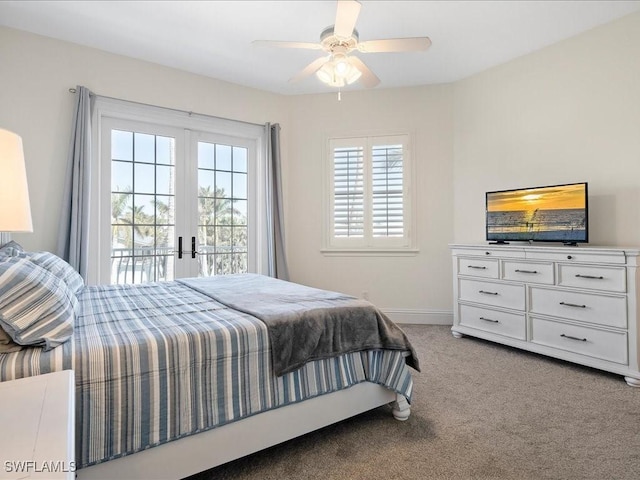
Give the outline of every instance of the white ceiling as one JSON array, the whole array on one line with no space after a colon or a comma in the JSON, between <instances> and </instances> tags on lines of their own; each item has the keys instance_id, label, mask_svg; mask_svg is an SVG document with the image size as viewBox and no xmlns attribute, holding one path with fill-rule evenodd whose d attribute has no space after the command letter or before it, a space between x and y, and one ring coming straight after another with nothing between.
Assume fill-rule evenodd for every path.
<instances>
[{"instance_id":1,"label":"white ceiling","mask_svg":"<svg viewBox=\"0 0 640 480\"><path fill-rule=\"evenodd\" d=\"M289 84L287 80L323 53L318 51L268 48L250 45L254 39L317 42L322 29L335 23L336 0L312 1L133 1L0 1L0 25L31 32L124 55L255 88L282 94L320 93L334 90L312 76L296 84ZM381 80L380 88L422 85L456 81L633 12L640 11L640 0L630 1L559 1L402 1L362 0L362 9L356 26L361 41L390 38L428 36L434 42L427 52L358 54ZM346 88L363 88L357 85Z\"/></svg>"}]
</instances>

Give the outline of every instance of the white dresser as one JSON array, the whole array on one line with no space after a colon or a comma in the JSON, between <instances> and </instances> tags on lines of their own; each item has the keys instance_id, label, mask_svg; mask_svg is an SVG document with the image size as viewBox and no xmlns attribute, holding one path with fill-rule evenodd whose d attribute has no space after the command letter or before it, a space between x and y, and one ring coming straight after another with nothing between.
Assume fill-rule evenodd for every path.
<instances>
[{"instance_id":1,"label":"white dresser","mask_svg":"<svg viewBox=\"0 0 640 480\"><path fill-rule=\"evenodd\" d=\"M630 386L640 387L640 334L638 330L638 288L640 277L638 262L640 250L619 248L510 245L450 245L453 258L454 298L454 322L451 333L458 338L464 334L489 340L623 375Z\"/></svg>"},{"instance_id":2,"label":"white dresser","mask_svg":"<svg viewBox=\"0 0 640 480\"><path fill-rule=\"evenodd\" d=\"M75 463L74 420L75 412L74 403L75 397L74 372L70 370L34 376L10 381L0 382L0 423L2 430L0 437L0 479L16 479L71 480L75 478Z\"/></svg>"}]
</instances>

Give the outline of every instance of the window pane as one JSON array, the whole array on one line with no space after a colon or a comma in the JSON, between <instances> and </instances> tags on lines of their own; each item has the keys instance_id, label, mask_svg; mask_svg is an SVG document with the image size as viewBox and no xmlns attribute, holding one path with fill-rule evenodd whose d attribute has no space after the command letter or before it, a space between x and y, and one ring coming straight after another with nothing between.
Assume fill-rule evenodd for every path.
<instances>
[{"instance_id":1,"label":"window pane","mask_svg":"<svg viewBox=\"0 0 640 480\"><path fill-rule=\"evenodd\" d=\"M216 270L216 275L221 275L234 273L232 267L232 254L221 254L215 256Z\"/></svg>"},{"instance_id":2,"label":"window pane","mask_svg":"<svg viewBox=\"0 0 640 480\"><path fill-rule=\"evenodd\" d=\"M111 190L114 192L129 192L132 190L133 182L133 162L113 161L111 165L112 166L111 173Z\"/></svg>"},{"instance_id":3,"label":"window pane","mask_svg":"<svg viewBox=\"0 0 640 480\"><path fill-rule=\"evenodd\" d=\"M155 163L155 136L141 133L134 133L134 158L136 162L144 162Z\"/></svg>"},{"instance_id":4,"label":"window pane","mask_svg":"<svg viewBox=\"0 0 640 480\"><path fill-rule=\"evenodd\" d=\"M231 171L232 169L231 154L232 150L231 146L226 145L222 145L216 144L215 147L216 162L215 169L220 170Z\"/></svg>"},{"instance_id":5,"label":"window pane","mask_svg":"<svg viewBox=\"0 0 640 480\"><path fill-rule=\"evenodd\" d=\"M174 211L174 197L166 195L157 195L155 198L155 206L156 214L155 223L159 225L171 225L175 224Z\"/></svg>"},{"instance_id":6,"label":"window pane","mask_svg":"<svg viewBox=\"0 0 640 480\"><path fill-rule=\"evenodd\" d=\"M198 168L215 169L215 160L214 145L209 143L198 142Z\"/></svg>"},{"instance_id":7,"label":"window pane","mask_svg":"<svg viewBox=\"0 0 640 480\"><path fill-rule=\"evenodd\" d=\"M231 264L232 273L243 273L247 271L247 253L237 253L232 255L231 259L232 265Z\"/></svg>"},{"instance_id":8,"label":"window pane","mask_svg":"<svg viewBox=\"0 0 640 480\"><path fill-rule=\"evenodd\" d=\"M155 165L134 163L134 191L137 193L154 193L155 189Z\"/></svg>"},{"instance_id":9,"label":"window pane","mask_svg":"<svg viewBox=\"0 0 640 480\"><path fill-rule=\"evenodd\" d=\"M120 160L133 161L133 133L124 131L112 130L111 135L111 155L113 160Z\"/></svg>"},{"instance_id":10,"label":"window pane","mask_svg":"<svg viewBox=\"0 0 640 480\"><path fill-rule=\"evenodd\" d=\"M232 221L232 202L227 199L215 199L215 223L218 225L231 225Z\"/></svg>"},{"instance_id":11,"label":"window pane","mask_svg":"<svg viewBox=\"0 0 640 480\"><path fill-rule=\"evenodd\" d=\"M239 173L234 173L232 178L233 184L233 189L232 194L233 198L247 199L247 175Z\"/></svg>"},{"instance_id":12,"label":"window pane","mask_svg":"<svg viewBox=\"0 0 640 480\"><path fill-rule=\"evenodd\" d=\"M111 219L112 225L117 224L126 224L130 225L132 221L133 201L132 194L128 193L111 193Z\"/></svg>"},{"instance_id":13,"label":"window pane","mask_svg":"<svg viewBox=\"0 0 640 480\"><path fill-rule=\"evenodd\" d=\"M215 237L216 253L227 253L231 252L232 248L232 227L228 226L220 226L215 229Z\"/></svg>"},{"instance_id":14,"label":"window pane","mask_svg":"<svg viewBox=\"0 0 640 480\"><path fill-rule=\"evenodd\" d=\"M113 242L112 240L113 251L118 253L118 256L122 256L123 252L126 256L131 254L130 250L133 245L133 227L129 226L112 226L112 234Z\"/></svg>"},{"instance_id":15,"label":"window pane","mask_svg":"<svg viewBox=\"0 0 640 480\"><path fill-rule=\"evenodd\" d=\"M133 219L134 223L140 225L140 224L151 225L155 224L155 195L140 195L134 194L134 200Z\"/></svg>"},{"instance_id":16,"label":"window pane","mask_svg":"<svg viewBox=\"0 0 640 480\"><path fill-rule=\"evenodd\" d=\"M160 164L169 165L175 165L174 152L174 145L175 139L168 137L156 136L156 163Z\"/></svg>"},{"instance_id":17,"label":"window pane","mask_svg":"<svg viewBox=\"0 0 640 480\"><path fill-rule=\"evenodd\" d=\"M156 254L169 254L174 248L174 226L156 226Z\"/></svg>"},{"instance_id":18,"label":"window pane","mask_svg":"<svg viewBox=\"0 0 640 480\"><path fill-rule=\"evenodd\" d=\"M233 170L236 172L240 172L247 173L247 149L242 147L233 147Z\"/></svg>"},{"instance_id":19,"label":"window pane","mask_svg":"<svg viewBox=\"0 0 640 480\"><path fill-rule=\"evenodd\" d=\"M156 174L156 187L155 192L158 194L168 194L170 195L174 193L174 177L175 175L173 166L155 166Z\"/></svg>"},{"instance_id":20,"label":"window pane","mask_svg":"<svg viewBox=\"0 0 640 480\"><path fill-rule=\"evenodd\" d=\"M247 227L233 227L233 248L234 252L247 252Z\"/></svg>"},{"instance_id":21,"label":"window pane","mask_svg":"<svg viewBox=\"0 0 640 480\"><path fill-rule=\"evenodd\" d=\"M233 200L233 225L247 225L247 200Z\"/></svg>"},{"instance_id":22,"label":"window pane","mask_svg":"<svg viewBox=\"0 0 640 480\"><path fill-rule=\"evenodd\" d=\"M207 197L200 197L198 202L199 208L199 225L211 225L215 224L215 209L216 199Z\"/></svg>"},{"instance_id":23,"label":"window pane","mask_svg":"<svg viewBox=\"0 0 640 480\"><path fill-rule=\"evenodd\" d=\"M224 172L216 171L216 190L218 190L218 196L223 196L230 197L232 194L232 177L230 172Z\"/></svg>"},{"instance_id":24,"label":"window pane","mask_svg":"<svg viewBox=\"0 0 640 480\"><path fill-rule=\"evenodd\" d=\"M215 172L210 170L204 170L200 169L198 173L199 196L213 197L215 190Z\"/></svg>"},{"instance_id":25,"label":"window pane","mask_svg":"<svg viewBox=\"0 0 640 480\"><path fill-rule=\"evenodd\" d=\"M211 254L202 254L198 256L199 260L199 276L207 277L210 276L215 275L215 255Z\"/></svg>"}]
</instances>

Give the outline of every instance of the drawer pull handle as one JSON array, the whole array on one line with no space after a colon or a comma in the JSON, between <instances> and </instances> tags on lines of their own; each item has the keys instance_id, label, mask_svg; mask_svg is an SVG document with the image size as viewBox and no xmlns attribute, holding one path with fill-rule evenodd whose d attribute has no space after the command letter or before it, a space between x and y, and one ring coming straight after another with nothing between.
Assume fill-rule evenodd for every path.
<instances>
[{"instance_id":1,"label":"drawer pull handle","mask_svg":"<svg viewBox=\"0 0 640 480\"><path fill-rule=\"evenodd\" d=\"M538 272L539 271L531 270L527 270L515 269L515 272L520 273L533 274L537 274Z\"/></svg>"},{"instance_id":2,"label":"drawer pull handle","mask_svg":"<svg viewBox=\"0 0 640 480\"><path fill-rule=\"evenodd\" d=\"M568 335L563 334L559 335L564 338L580 341L585 342L588 340L585 338L580 338Z\"/></svg>"},{"instance_id":3,"label":"drawer pull handle","mask_svg":"<svg viewBox=\"0 0 640 480\"><path fill-rule=\"evenodd\" d=\"M468 268L475 269L479 269L483 270L488 268L486 266L482 266L468 265Z\"/></svg>"},{"instance_id":4,"label":"drawer pull handle","mask_svg":"<svg viewBox=\"0 0 640 480\"><path fill-rule=\"evenodd\" d=\"M586 308L586 305L582 305L570 303L564 302L559 302L561 306L562 305L571 307L582 308Z\"/></svg>"},{"instance_id":5,"label":"drawer pull handle","mask_svg":"<svg viewBox=\"0 0 640 480\"><path fill-rule=\"evenodd\" d=\"M578 278L593 279L604 279L604 277L602 276L597 276L587 275L577 274L574 276Z\"/></svg>"},{"instance_id":6,"label":"drawer pull handle","mask_svg":"<svg viewBox=\"0 0 640 480\"><path fill-rule=\"evenodd\" d=\"M492 292L481 290L479 290L480 295L481 294L492 295L498 295L498 293L496 292Z\"/></svg>"},{"instance_id":7,"label":"drawer pull handle","mask_svg":"<svg viewBox=\"0 0 640 480\"><path fill-rule=\"evenodd\" d=\"M479 317L479 319L485 321L493 323L499 323L499 321L497 320L487 318L483 317Z\"/></svg>"}]
</instances>

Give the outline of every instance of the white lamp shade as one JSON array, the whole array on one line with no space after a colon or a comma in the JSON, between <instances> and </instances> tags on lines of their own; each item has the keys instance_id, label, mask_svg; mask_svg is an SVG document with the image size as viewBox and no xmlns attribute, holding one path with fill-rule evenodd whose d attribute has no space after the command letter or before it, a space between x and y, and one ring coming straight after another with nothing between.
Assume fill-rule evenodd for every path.
<instances>
[{"instance_id":1,"label":"white lamp shade","mask_svg":"<svg viewBox=\"0 0 640 480\"><path fill-rule=\"evenodd\" d=\"M0 128L0 232L33 232L28 189L22 141L21 137L14 133Z\"/></svg>"}]
</instances>

